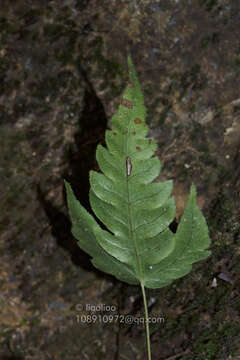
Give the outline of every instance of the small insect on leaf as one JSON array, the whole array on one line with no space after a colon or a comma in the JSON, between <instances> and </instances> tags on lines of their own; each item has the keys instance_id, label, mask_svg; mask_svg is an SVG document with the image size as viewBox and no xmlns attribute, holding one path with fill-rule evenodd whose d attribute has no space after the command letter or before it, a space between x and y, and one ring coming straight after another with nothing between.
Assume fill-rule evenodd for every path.
<instances>
[{"instance_id":1,"label":"small insect on leaf","mask_svg":"<svg viewBox=\"0 0 240 360\"><path fill-rule=\"evenodd\" d=\"M127 157L126 160L126 168L127 176L130 176L131 175L132 165L130 157Z\"/></svg>"}]
</instances>

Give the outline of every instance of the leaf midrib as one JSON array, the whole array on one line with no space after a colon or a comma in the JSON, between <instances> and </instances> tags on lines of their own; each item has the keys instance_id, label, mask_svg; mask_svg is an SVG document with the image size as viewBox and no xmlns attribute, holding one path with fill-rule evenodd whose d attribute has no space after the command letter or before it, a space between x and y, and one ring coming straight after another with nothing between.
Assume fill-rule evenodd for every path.
<instances>
[{"instance_id":1,"label":"leaf midrib","mask_svg":"<svg viewBox=\"0 0 240 360\"><path fill-rule=\"evenodd\" d=\"M144 286L143 279L143 271L142 266L141 259L139 255L138 250L136 238L134 235L133 227L132 214L131 206L132 206L130 199L129 182L130 177L131 179L131 174L130 176L124 175L126 176L127 194L127 200L128 214L128 218L130 234L130 239L133 243L134 246L133 246L137 262L138 274L139 278L138 279L140 283ZM129 156L128 151L128 136L131 136L130 130L132 125L130 118L129 120L128 127L126 137L126 144L125 142L126 150L125 148L126 153L126 157ZM133 99L133 103L135 102Z\"/></svg>"},{"instance_id":2,"label":"leaf midrib","mask_svg":"<svg viewBox=\"0 0 240 360\"><path fill-rule=\"evenodd\" d=\"M130 231L130 240L133 242L134 246L134 250L137 261L138 273L138 274L140 278L139 280L141 284L143 279L142 270L142 266L140 257L138 253L138 251L136 239L134 235L133 228L132 215L130 197L129 188L129 184L128 177L126 178L127 186L127 198L128 206L127 204L128 210L129 229Z\"/></svg>"}]
</instances>

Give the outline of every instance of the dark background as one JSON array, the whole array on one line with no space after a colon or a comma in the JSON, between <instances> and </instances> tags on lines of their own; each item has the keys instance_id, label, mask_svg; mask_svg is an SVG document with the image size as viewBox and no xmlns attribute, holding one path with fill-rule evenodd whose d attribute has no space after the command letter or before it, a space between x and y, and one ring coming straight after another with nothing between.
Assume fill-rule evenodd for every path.
<instances>
[{"instance_id":1,"label":"dark background","mask_svg":"<svg viewBox=\"0 0 240 360\"><path fill-rule=\"evenodd\" d=\"M113 278L93 269L88 256L80 250L71 234L63 184L64 177L70 182L82 204L88 208L88 174L90 169L99 170L94 156L97 144L104 144L104 134L117 107L128 76L126 63L127 55L131 54L143 89L151 134L159 143L158 155L162 162L163 170L159 179L173 179L175 196L178 210L173 229L176 227L183 210L191 183L195 183L198 191L198 202L208 222L212 241L210 258L194 265L193 272L164 289L147 291L151 316L162 316L165 322L151 327L153 360L179 359L183 360L240 359L239 342L240 325L239 320L240 227L239 223L240 125L240 43L239 38L240 6L237 0L122 1L90 0L42 1L2 0L0 15L0 198L1 205L0 236L0 359L25 360L146 359L144 327L139 325L109 324L98 321L94 324L77 323L77 315L91 314L85 309L78 311L78 304L98 304L115 305L117 314L132 314L142 317L143 311L140 288L121 283ZM96 315L110 314L104 310ZM212 287L214 277L218 286Z\"/></svg>"}]
</instances>

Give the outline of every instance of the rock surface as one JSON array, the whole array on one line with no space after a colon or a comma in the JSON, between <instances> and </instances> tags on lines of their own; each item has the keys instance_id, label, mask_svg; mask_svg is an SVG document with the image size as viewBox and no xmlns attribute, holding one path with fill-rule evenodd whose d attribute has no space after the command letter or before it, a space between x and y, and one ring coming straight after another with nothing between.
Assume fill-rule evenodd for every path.
<instances>
[{"instance_id":1,"label":"rock surface","mask_svg":"<svg viewBox=\"0 0 240 360\"><path fill-rule=\"evenodd\" d=\"M110 315L129 314L140 317L143 310L139 289L118 282L92 268L89 257L80 250L71 234L63 186L63 178L69 180L82 204L88 208L88 174L90 169L98 170L95 158L96 145L104 142L104 133L118 105L121 93L127 81L126 58L131 53L143 88L151 134L159 143L158 155L164 165L160 179L174 179L176 200L178 209L175 228L182 213L191 182L197 185L199 204L207 219L212 240L212 256L206 261L197 264L191 274L160 290L148 291L151 316L163 317L164 321L151 326L153 359L160 360L179 354L176 360L239 359L240 305L239 289L240 257L239 193L240 189L240 101L239 94L240 72L239 23L240 3L228 0L116 1L81 0L24 2L3 0L1 4L0 27L0 116L1 149L0 164L1 191L0 252L1 259L0 282L0 358L33 360L70 359L145 359L144 326L137 324L128 325L110 321ZM230 283L217 277L226 272L234 282ZM87 310L87 304L100 306L100 310ZM217 286L211 287L213 278L217 278ZM112 306L112 312L107 310L106 306Z\"/></svg>"}]
</instances>

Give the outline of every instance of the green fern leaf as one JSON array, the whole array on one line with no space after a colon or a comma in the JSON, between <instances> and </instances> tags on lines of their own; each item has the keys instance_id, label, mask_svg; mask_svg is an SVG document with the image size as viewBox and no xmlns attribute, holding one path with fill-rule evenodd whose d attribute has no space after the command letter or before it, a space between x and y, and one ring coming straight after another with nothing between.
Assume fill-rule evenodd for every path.
<instances>
[{"instance_id":1,"label":"green fern leaf","mask_svg":"<svg viewBox=\"0 0 240 360\"><path fill-rule=\"evenodd\" d=\"M152 139L146 138L148 128L145 122L146 111L144 105L144 100L130 56L128 62L130 73L130 82L125 91L117 113L112 118L112 130L106 131L106 140L107 148L100 145L97 148L96 157L102 173L90 171L90 204L96 216L106 227L108 231L102 229L95 220L81 205L75 197L69 184L65 181L68 205L72 223L72 233L77 238L79 246L92 257L92 261L95 267L114 276L123 281L151 288L159 288L167 285L190 272L193 263L210 256L210 251L205 250L210 243L206 221L197 205L195 188L192 184L190 195L183 215L176 234L172 233L169 227L175 216L175 202L171 195L173 185L172 181L158 182L151 182L159 175L161 167L159 158L153 156L157 148L156 142Z\"/></svg>"}]
</instances>

